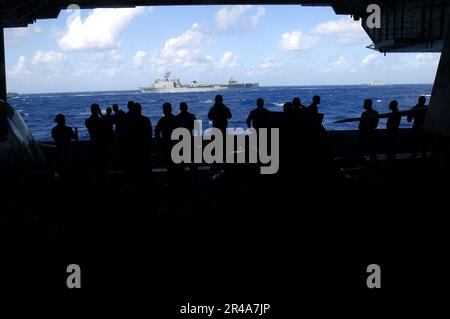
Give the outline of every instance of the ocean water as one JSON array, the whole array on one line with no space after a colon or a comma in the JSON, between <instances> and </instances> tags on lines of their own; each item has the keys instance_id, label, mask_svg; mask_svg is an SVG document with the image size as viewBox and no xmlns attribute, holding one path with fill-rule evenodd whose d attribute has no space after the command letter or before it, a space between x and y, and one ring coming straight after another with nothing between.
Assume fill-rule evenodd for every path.
<instances>
[{"instance_id":1,"label":"ocean water","mask_svg":"<svg viewBox=\"0 0 450 319\"><path fill-rule=\"evenodd\" d=\"M252 89L231 89L218 93L223 95L225 104L231 109L233 116L229 126L235 128L246 128L245 122L249 113L255 106L257 98L264 98L267 108L273 111L282 111L282 105L296 97L300 97L304 105L309 105L314 95L320 95L322 99L320 111L325 114L324 125L328 130L345 130L357 128L357 123L333 124L336 120L359 116L362 111L363 100L367 98L373 99L375 109L382 113L388 112L389 102L394 99L398 100L400 110L406 110L415 105L419 96L424 95L429 99L432 89L432 84L427 85L398 85L374 87L368 86L309 86L287 87L263 87ZM90 116L90 104L97 103L104 109L116 103L125 111L127 102L131 100L141 103L143 110L143 114L150 118L154 127L162 114L162 103L167 102L173 103L174 113L178 112L179 103L183 101L188 103L190 111L203 121L203 129L209 128L210 124L207 119L207 114L217 92L167 93L148 93L144 94L137 91L120 91L116 92L91 92L44 94L24 94L8 100L19 112L29 127L34 137L39 141L51 141L50 131L55 124L53 120L56 114L61 113L65 114L68 126L77 127L81 139L88 139L88 134L83 121ZM402 119L401 127L410 127L406 120ZM385 120L380 122L380 128L385 126Z\"/></svg>"}]
</instances>

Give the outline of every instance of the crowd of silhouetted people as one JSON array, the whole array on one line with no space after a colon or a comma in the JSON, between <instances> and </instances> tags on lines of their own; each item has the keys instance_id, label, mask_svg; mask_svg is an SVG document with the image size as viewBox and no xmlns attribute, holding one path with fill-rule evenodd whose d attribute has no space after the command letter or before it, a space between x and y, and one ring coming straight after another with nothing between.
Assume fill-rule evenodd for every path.
<instances>
[{"instance_id":1,"label":"crowd of silhouetted people","mask_svg":"<svg viewBox=\"0 0 450 319\"><path fill-rule=\"evenodd\" d=\"M160 147L161 156L169 172L181 169L171 161L171 149L175 142L171 138L173 130L180 127L188 129L192 133L196 116L189 112L187 103L183 102L179 104L179 112L175 115L171 104L167 102L162 105L163 113L154 130L150 119L142 114L142 106L138 103L129 100L126 112L116 104L111 107L107 107L104 114L98 104L91 104L91 116L84 122L90 137L90 152L96 173L102 173L114 165L121 167L137 178L148 176L151 172L151 159L153 136ZM263 128L280 128L280 145L281 171L292 172L298 167L306 167L308 172L316 176L330 174L333 166L333 152L323 125L324 114L318 112L322 97L314 96L310 104L305 106L298 96L283 105L283 112L272 112L266 108L263 99L257 99L255 108L251 110L246 121L247 126L256 130ZM394 161L397 153L397 140L402 116L406 115L408 122L413 122L411 137L412 158L420 152L424 158L426 154L426 135L423 130L427 106L425 97L421 96L417 105L408 112L399 112L397 100L389 103L391 113L387 115L385 150L388 162ZM367 154L372 162L377 162L377 131L380 115L373 107L373 100L365 99L363 106L364 110L359 121L359 154L362 159ZM71 142L78 139L78 133L66 125L64 115L58 114L55 120L57 124L52 131L52 136L56 143L56 168L59 169L71 153ZM217 94L214 105L208 111L208 119L212 122L212 126L227 134L228 122L232 117L232 112L225 104L222 96ZM114 157L116 164L112 164Z\"/></svg>"}]
</instances>

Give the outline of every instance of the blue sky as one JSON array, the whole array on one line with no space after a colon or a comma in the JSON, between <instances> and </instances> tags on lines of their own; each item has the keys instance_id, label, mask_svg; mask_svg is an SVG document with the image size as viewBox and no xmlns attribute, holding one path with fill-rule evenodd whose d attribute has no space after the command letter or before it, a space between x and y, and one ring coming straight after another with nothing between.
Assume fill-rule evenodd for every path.
<instances>
[{"instance_id":1,"label":"blue sky","mask_svg":"<svg viewBox=\"0 0 450 319\"><path fill-rule=\"evenodd\" d=\"M331 8L291 6L241 6L144 7L120 9L106 9L63 11L57 20L41 20L27 28L6 29L6 55L8 90L25 93L113 90L126 90L148 85L169 70L185 84L195 80L204 83L225 83L232 76L241 82L259 82L263 85L313 85L358 84L379 81L394 84L433 83L440 54L425 54L419 53L382 55L365 47L372 43L360 26L360 22L354 22L349 16L336 16Z\"/></svg>"}]
</instances>

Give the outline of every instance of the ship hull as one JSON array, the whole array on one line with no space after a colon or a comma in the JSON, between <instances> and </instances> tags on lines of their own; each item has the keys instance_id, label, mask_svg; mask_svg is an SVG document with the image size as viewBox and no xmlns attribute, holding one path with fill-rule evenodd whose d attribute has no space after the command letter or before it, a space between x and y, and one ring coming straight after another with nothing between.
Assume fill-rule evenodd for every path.
<instances>
[{"instance_id":1,"label":"ship hull","mask_svg":"<svg viewBox=\"0 0 450 319\"><path fill-rule=\"evenodd\" d=\"M141 93L185 93L194 92L192 93L201 92L207 92L220 91L228 89L229 88L225 87L218 86L216 87L189 87L167 88L144 88L146 87L140 88Z\"/></svg>"}]
</instances>

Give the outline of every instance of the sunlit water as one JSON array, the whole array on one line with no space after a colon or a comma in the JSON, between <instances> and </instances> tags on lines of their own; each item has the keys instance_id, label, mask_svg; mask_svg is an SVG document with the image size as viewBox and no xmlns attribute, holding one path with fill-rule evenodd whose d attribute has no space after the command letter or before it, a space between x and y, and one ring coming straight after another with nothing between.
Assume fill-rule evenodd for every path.
<instances>
[{"instance_id":1,"label":"sunlit water","mask_svg":"<svg viewBox=\"0 0 450 319\"><path fill-rule=\"evenodd\" d=\"M375 109L382 113L388 112L388 105L391 100L397 99L401 110L408 109L416 104L418 96L423 95L430 97L432 85L401 85L374 87L359 86L262 87L255 89L231 89L219 92L224 96L225 104L231 109L233 116L229 126L235 128L245 128L245 121L250 111L255 107L256 99L261 97L265 100L267 108L273 111L282 111L282 105L286 102L297 96L301 98L303 104L309 105L313 95L320 95L323 100L319 110L325 114L324 125L329 130L337 130L356 129L358 123L332 124L337 120L359 116L362 111L362 105L365 98L373 99ZM24 94L9 100L12 105L16 107L30 128L35 138L39 141L51 141L50 131L54 124L53 120L56 114L61 113L66 115L68 126L78 127L80 138L87 139L88 135L83 121L90 115L90 105L97 102L103 109L115 103L125 110L127 102L131 100L141 103L144 115L150 117L154 126L162 114L162 103L167 102L172 103L175 113L178 112L179 103L183 101L188 103L190 111L203 121L203 129L209 128L210 124L207 119L207 114L217 92L179 93L164 94L152 93L143 94L137 91L122 91L118 92L96 92L45 94ZM411 126L403 118L402 127ZM385 127L385 121L380 121L380 127Z\"/></svg>"}]
</instances>

